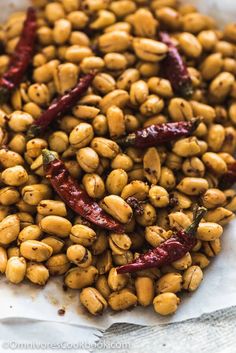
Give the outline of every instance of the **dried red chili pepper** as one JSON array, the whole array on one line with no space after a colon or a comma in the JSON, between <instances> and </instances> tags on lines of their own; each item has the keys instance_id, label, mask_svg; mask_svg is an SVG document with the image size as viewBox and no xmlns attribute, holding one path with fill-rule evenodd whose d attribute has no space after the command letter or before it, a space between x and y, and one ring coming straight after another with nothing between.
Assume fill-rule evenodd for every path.
<instances>
[{"instance_id":1,"label":"dried red chili pepper","mask_svg":"<svg viewBox=\"0 0 236 353\"><path fill-rule=\"evenodd\" d=\"M170 82L175 92L181 95L186 97L190 97L193 93L193 88L191 79L188 72L187 67L180 54L178 50L172 41L168 33L164 32L160 32L159 35L160 40L168 46L169 50L166 57L162 62L163 66L163 70L166 76Z\"/></svg>"},{"instance_id":2,"label":"dried red chili pepper","mask_svg":"<svg viewBox=\"0 0 236 353\"><path fill-rule=\"evenodd\" d=\"M9 97L10 92L19 85L22 80L25 73L31 61L34 50L34 47L36 39L37 23L36 12L34 8L30 7L27 11L26 19L24 23L22 32L20 38L12 56L10 60L9 67L7 71L3 75L0 80L0 103L4 103Z\"/></svg>"},{"instance_id":3,"label":"dried red chili pepper","mask_svg":"<svg viewBox=\"0 0 236 353\"><path fill-rule=\"evenodd\" d=\"M60 117L75 105L80 97L84 94L90 85L96 73L89 73L80 79L77 85L67 93L54 101L50 106L34 123L30 128L27 134L27 138L30 139L35 137L39 135L44 132L49 125L56 119Z\"/></svg>"},{"instance_id":4,"label":"dried red chili pepper","mask_svg":"<svg viewBox=\"0 0 236 353\"><path fill-rule=\"evenodd\" d=\"M70 176L63 162L56 157L54 153L48 150L43 150L43 162L46 173L46 177L50 180L52 186L57 193L64 201L70 208L90 222L102 228L119 233L124 233L124 226L105 213L102 209L93 199L89 197L85 190L80 187L77 181Z\"/></svg>"},{"instance_id":5,"label":"dried red chili pepper","mask_svg":"<svg viewBox=\"0 0 236 353\"><path fill-rule=\"evenodd\" d=\"M137 132L132 133L121 139L117 140L118 143L125 146L133 146L139 148L151 147L152 146L159 145L170 142L178 138L190 135L198 126L201 121L201 118L194 118L189 121L183 121L166 123L153 125L149 126L146 128L135 131Z\"/></svg>"},{"instance_id":6,"label":"dried red chili pepper","mask_svg":"<svg viewBox=\"0 0 236 353\"><path fill-rule=\"evenodd\" d=\"M195 234L198 226L200 222L206 211L205 207L199 207L196 212L193 223L185 230L180 230L174 234L171 238L162 243L159 247L152 249L141 255L132 263L118 267L116 272L120 274L122 273L133 272L145 269L156 267L160 267L164 265L168 265L182 257L196 245L197 241Z\"/></svg>"},{"instance_id":7,"label":"dried red chili pepper","mask_svg":"<svg viewBox=\"0 0 236 353\"><path fill-rule=\"evenodd\" d=\"M227 165L228 170L227 171L221 178L219 184L220 188L225 189L232 187L232 186L236 181L236 162L235 162Z\"/></svg>"}]
</instances>

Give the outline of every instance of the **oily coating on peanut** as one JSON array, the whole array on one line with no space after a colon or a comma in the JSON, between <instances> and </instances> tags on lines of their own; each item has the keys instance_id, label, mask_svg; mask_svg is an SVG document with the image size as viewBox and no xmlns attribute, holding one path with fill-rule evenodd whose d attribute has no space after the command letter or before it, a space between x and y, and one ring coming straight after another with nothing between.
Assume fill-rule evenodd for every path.
<instances>
[{"instance_id":1,"label":"oily coating on peanut","mask_svg":"<svg viewBox=\"0 0 236 353\"><path fill-rule=\"evenodd\" d=\"M158 315L171 315L178 309L182 291L196 291L203 278L204 269L221 250L223 227L236 216L236 194L228 180L227 172L236 162L234 156L236 148L236 84L235 80L236 68L235 52L236 38L235 24L229 23L220 31L212 18L202 14L192 5L181 5L175 0L120 0L116 1L32 0L37 10L37 46L31 59L32 68L9 95L9 100L0 107L0 271L9 282L17 284L26 279L33 285L43 286L53 276L63 276L64 285L74 290L80 290L79 300L91 315L103 314L108 307L115 311L125 310L137 305L145 307L152 305ZM123 226L123 233L101 229L74 212L57 193L45 173L42 155L44 149L50 149L63 162L70 175L102 210ZM180 230L189 226L194 218L195 203L205 207L207 211L196 232L196 244L180 258L165 266L142 270L133 274L117 272L117 266L132 264L146 249L158 247ZM140 149L132 145L123 145L121 141L128 135L157 124L188 122L193 118L199 119L198 127L180 138ZM92 72L95 75L88 89L80 96L75 104L51 124L43 134L29 138L28 130L58 97L66 94L77 85L79 78ZM0 39L5 50L0 56L0 75L5 75L24 25L25 14L20 12L10 16L0 29ZM177 91L174 83L168 75L162 75L171 47L163 42L160 33L164 27L186 68L191 95L187 96Z\"/></svg>"}]
</instances>

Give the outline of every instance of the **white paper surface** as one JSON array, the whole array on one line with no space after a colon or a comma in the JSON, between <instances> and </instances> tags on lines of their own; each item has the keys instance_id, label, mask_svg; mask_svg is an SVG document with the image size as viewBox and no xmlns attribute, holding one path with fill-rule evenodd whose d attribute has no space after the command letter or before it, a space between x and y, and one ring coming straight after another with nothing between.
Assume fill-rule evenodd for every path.
<instances>
[{"instance_id":1,"label":"white paper surface","mask_svg":"<svg viewBox=\"0 0 236 353\"><path fill-rule=\"evenodd\" d=\"M78 295L78 291L69 290L63 293L62 286L62 282L60 278L50 281L44 289L33 286L27 283L19 285L11 285L7 283L5 278L0 278L0 319L19 318L23 318L58 322L97 328L102 329L108 328L111 324L119 322L125 322L143 325L153 325L180 321L200 316L201 314L206 313L236 305L236 221L226 228L223 237L223 251L212 262L208 269L204 271L204 279L198 291L191 295L187 294L182 297L183 302L175 315L169 318L163 318L154 313L152 309L135 308L126 312L114 313L109 312L101 317L90 317L79 304ZM190 1L205 12L215 16L222 24L225 18L227 22L235 20L236 0L218 0L198 1ZM6 14L7 3L11 2L10 11L12 11L14 1L16 5L20 10L27 1L17 0L13 1L1 0L1 16ZM61 308L65 308L65 316L59 316L56 312ZM2 1L4 4L2 8Z\"/></svg>"}]
</instances>

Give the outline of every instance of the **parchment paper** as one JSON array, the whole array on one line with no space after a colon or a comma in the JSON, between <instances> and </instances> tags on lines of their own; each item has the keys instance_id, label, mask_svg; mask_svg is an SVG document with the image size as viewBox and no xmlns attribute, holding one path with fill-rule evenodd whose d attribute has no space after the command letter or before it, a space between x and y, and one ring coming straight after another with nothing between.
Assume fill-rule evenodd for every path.
<instances>
[{"instance_id":1,"label":"parchment paper","mask_svg":"<svg viewBox=\"0 0 236 353\"><path fill-rule=\"evenodd\" d=\"M83 308L79 305L78 292L71 290L64 292L62 288L62 282L59 278L50 281L45 288L39 288L26 283L19 285L12 285L8 283L4 277L0 278L0 319L19 318L24 318L60 322L102 329L107 329L112 323L122 322L133 323L143 325L153 325L180 321L200 316L201 314L206 313L236 305L236 221L235 221L225 229L223 236L223 248L221 254L214 259L208 269L204 271L204 279L199 289L194 294L187 294L182 297L182 304L174 316L167 318L162 318L155 314L152 309L135 308L135 309L116 314L109 312L102 316L94 318L88 315ZM201 9L201 10L214 16L221 24L225 21L229 22L235 20L236 6L236 0L219 0L197 1L190 1ZM28 2L27 0L17 0L13 1L2 0L0 18L13 10L13 2L18 9L22 9ZM65 315L60 317L56 311L61 308L65 309Z\"/></svg>"}]
</instances>

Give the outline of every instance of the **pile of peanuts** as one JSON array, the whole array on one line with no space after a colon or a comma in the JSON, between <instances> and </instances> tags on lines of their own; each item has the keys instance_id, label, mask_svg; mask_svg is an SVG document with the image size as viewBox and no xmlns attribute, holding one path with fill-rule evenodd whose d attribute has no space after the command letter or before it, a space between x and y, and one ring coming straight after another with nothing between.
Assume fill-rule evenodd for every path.
<instances>
[{"instance_id":1,"label":"pile of peanuts","mask_svg":"<svg viewBox=\"0 0 236 353\"><path fill-rule=\"evenodd\" d=\"M233 156L236 146L236 45L236 24L228 24L220 31L211 17L201 14L193 5L179 5L176 0L33 0L34 6L38 8L37 48L34 56L31 80L23 83L12 93L10 103L0 106L0 184L0 272L5 275L9 282L17 284L26 279L34 284L44 286L50 277L63 275L65 286L80 291L80 302L93 315L103 312L109 307L116 312L136 305L147 306L153 305L155 312L164 315L174 313L179 306L181 291L196 291L203 278L203 270L221 250L221 238L223 227L235 217L236 205L236 192L232 189L222 190L218 188L219 179L227 171L227 164L235 161ZM57 152L73 177L77 179L92 198L96 199L109 214L125 225L125 234L110 233L95 227L71 211L57 195L44 175L41 152L45 147ZM139 254L151 247L156 247L171 236L174 231L187 227L193 219L193 206L196 202L205 206L208 210L197 231L197 245L182 258L169 266L140 271L134 274L117 274L116 267L133 261ZM202 121L193 135L170 144L141 150L133 147L122 148L114 141L118 138L152 124L187 120L201 115ZM75 86L79 76L94 69L98 72L87 92L74 108L59 120L44 136L27 141L26 134L29 127L54 98ZM168 50L167 46L156 39L160 27L168 31L186 61L194 89L192 97L188 100L175 96L170 82L161 76L160 65ZM19 12L11 15L0 29L0 40L5 44L5 52L0 57L0 75L5 72L21 32L25 13ZM125 201L131 195L143 202L144 214L136 215Z\"/></svg>"}]
</instances>

